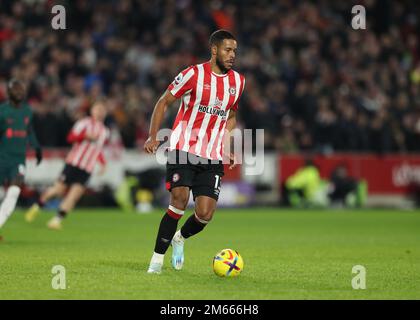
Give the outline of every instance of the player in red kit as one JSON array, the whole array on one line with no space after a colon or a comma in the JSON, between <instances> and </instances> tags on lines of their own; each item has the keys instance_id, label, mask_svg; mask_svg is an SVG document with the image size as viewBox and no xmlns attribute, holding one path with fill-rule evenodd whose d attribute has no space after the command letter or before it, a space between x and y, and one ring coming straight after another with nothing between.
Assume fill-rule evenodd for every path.
<instances>
[{"instance_id":1,"label":"player in red kit","mask_svg":"<svg viewBox=\"0 0 420 320\"><path fill-rule=\"evenodd\" d=\"M37 203L30 208L25 215L25 219L28 223L33 221L44 204L51 199L65 195L60 205L57 215L50 220L47 225L51 229L57 230L62 228L62 221L65 217L74 207L85 191L87 183L97 163L101 163L101 173L103 173L105 168L106 162L103 153L103 148L109 137L109 131L103 123L105 119L107 112L105 101L99 100L93 104L90 111L91 115L76 122L67 138L69 142L73 144L72 148L66 158L65 162L65 166L61 175L54 185L47 189L40 197Z\"/></svg>"},{"instance_id":2,"label":"player in red kit","mask_svg":"<svg viewBox=\"0 0 420 320\"><path fill-rule=\"evenodd\" d=\"M235 59L237 48L237 41L232 34L224 30L218 30L211 35L210 40L211 59L207 62L192 66L179 73L158 101L153 112L149 133L149 137L144 146L144 150L148 153L155 153L159 144L157 134L167 109L175 100L180 99L180 106L172 130L167 163L166 186L170 193L170 204L160 223L153 255L148 269L148 273L160 273L163 265L164 255L171 244L172 246L172 266L177 270L182 269L184 261L184 243L186 239L202 231L212 218L215 211L221 184L221 179L224 174L223 166L225 133L233 130L236 125L236 112L238 108L238 103L244 89L245 77L232 69ZM187 219L182 227L177 232L178 220L183 217L189 199L191 189L195 205L194 213ZM236 164L232 161L230 169Z\"/></svg>"}]
</instances>

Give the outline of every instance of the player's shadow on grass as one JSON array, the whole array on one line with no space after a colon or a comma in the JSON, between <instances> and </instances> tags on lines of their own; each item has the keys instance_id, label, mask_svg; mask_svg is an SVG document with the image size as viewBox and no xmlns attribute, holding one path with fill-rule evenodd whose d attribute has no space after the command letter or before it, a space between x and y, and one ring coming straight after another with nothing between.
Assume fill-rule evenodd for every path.
<instances>
[{"instance_id":1,"label":"player's shadow on grass","mask_svg":"<svg viewBox=\"0 0 420 320\"><path fill-rule=\"evenodd\" d=\"M133 271L146 271L148 267L148 263L147 262L143 263L140 261L118 261L105 260L96 262L100 265L106 266L123 269L127 269Z\"/></svg>"}]
</instances>

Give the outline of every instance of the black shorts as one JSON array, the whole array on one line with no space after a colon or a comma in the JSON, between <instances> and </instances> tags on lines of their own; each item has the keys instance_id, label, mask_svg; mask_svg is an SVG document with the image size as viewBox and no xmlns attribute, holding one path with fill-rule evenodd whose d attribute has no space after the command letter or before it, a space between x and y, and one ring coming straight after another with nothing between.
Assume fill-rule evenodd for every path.
<instances>
[{"instance_id":1,"label":"black shorts","mask_svg":"<svg viewBox=\"0 0 420 320\"><path fill-rule=\"evenodd\" d=\"M86 171L74 166L67 164L66 164L59 179L59 181L60 181L67 185L77 184L86 185L86 184L89 179L91 174Z\"/></svg>"},{"instance_id":2,"label":"black shorts","mask_svg":"<svg viewBox=\"0 0 420 320\"><path fill-rule=\"evenodd\" d=\"M207 196L217 200L219 196L221 184L221 179L224 174L224 168L221 161L213 161L193 155L194 154L176 150L168 152L168 161L166 167L166 189L170 191L176 187L185 186L192 189L194 201L197 196Z\"/></svg>"}]
</instances>

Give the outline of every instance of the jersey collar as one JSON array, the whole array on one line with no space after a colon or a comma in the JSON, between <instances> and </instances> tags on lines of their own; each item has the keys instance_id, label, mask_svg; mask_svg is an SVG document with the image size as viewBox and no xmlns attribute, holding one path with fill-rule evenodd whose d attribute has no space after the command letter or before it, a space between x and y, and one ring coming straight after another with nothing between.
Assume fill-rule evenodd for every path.
<instances>
[{"instance_id":1,"label":"jersey collar","mask_svg":"<svg viewBox=\"0 0 420 320\"><path fill-rule=\"evenodd\" d=\"M211 63L210 61L206 61L208 62L204 63L204 67L203 65L205 71L217 77L225 77L229 75L229 74L234 71L231 69L225 74L218 74L212 71L211 67Z\"/></svg>"}]
</instances>

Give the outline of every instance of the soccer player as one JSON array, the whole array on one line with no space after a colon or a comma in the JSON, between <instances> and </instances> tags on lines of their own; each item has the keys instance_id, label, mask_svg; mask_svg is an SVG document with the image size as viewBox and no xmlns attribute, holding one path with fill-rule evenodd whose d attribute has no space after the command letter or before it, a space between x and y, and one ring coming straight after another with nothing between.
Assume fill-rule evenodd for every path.
<instances>
[{"instance_id":1,"label":"soccer player","mask_svg":"<svg viewBox=\"0 0 420 320\"><path fill-rule=\"evenodd\" d=\"M223 159L229 159L230 168L236 165L231 154L224 155L224 135L234 129L236 125L236 114L239 100L244 89L245 80L243 76L232 69L235 59L237 48L237 42L235 38L229 31L219 30L210 35L210 46L211 60L204 63L188 67L177 76L157 102L152 115L148 141L145 142L144 149L147 153L155 153L159 145L157 134L168 107L177 99L181 99L179 110L173 125L168 154L166 181L166 186L170 193L170 204L160 223L153 255L147 273L161 273L165 253L172 244L172 267L177 270L182 269L184 261L184 241L190 237L202 231L212 218L215 211L221 184L221 179L224 174ZM178 221L184 214L190 195L190 190L192 190L195 207L194 213L187 219L181 229L177 231Z\"/></svg>"},{"instance_id":2,"label":"soccer player","mask_svg":"<svg viewBox=\"0 0 420 320\"><path fill-rule=\"evenodd\" d=\"M29 144L36 151L37 165L42 161L42 151L33 130L32 121L32 112L29 105L25 102L26 92L26 88L22 81L15 79L11 79L7 85L7 89L8 101L0 105L0 184L9 186L0 207L0 228L4 225L9 216L13 213L19 196L21 191L20 187L24 181L26 156L27 145Z\"/></svg>"},{"instance_id":3,"label":"soccer player","mask_svg":"<svg viewBox=\"0 0 420 320\"><path fill-rule=\"evenodd\" d=\"M38 214L40 209L52 198L65 196L61 202L56 216L47 223L47 227L53 230L60 230L62 227L62 221L66 216L75 206L85 191L87 183L98 161L102 165L100 174L104 174L106 163L103 152L103 148L109 136L109 131L104 124L104 122L107 112L105 101L99 100L92 105L90 112L92 114L76 122L69 134L67 138L69 142L73 144L72 148L66 158L65 163L66 163L61 175L54 185L47 189L40 197L37 203L30 208L25 215L26 222L32 222Z\"/></svg>"}]
</instances>

